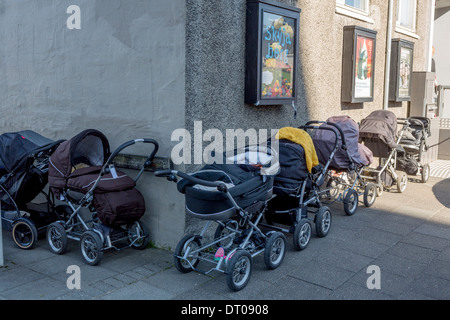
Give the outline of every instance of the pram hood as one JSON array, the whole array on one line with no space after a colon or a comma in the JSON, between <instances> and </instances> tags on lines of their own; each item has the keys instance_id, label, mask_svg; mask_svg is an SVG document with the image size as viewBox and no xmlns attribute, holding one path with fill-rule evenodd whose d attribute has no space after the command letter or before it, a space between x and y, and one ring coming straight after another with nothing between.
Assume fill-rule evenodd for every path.
<instances>
[{"instance_id":1,"label":"pram hood","mask_svg":"<svg viewBox=\"0 0 450 320\"><path fill-rule=\"evenodd\" d=\"M80 165L89 166L102 166L106 161L110 153L110 148L109 143L105 135L99 131L94 129L86 129L72 138L62 143L53 154L50 159L50 176L55 175L61 177L68 178L72 171Z\"/></svg>"},{"instance_id":2,"label":"pram hood","mask_svg":"<svg viewBox=\"0 0 450 320\"><path fill-rule=\"evenodd\" d=\"M341 148L342 146L342 140L339 133L338 136L338 145L339 147L331 161L330 166L336 169L346 169L353 163L358 166L365 166L370 164L373 160L372 152L365 146L359 143L359 129L357 123L347 115L330 117L325 121L337 124L341 128L344 135L347 151ZM312 136L319 160L321 164L325 164L328 160L330 155L334 148L335 139L336 139L334 132L329 130L322 130L315 130ZM332 127L326 124L321 124L325 127Z\"/></svg>"},{"instance_id":3,"label":"pram hood","mask_svg":"<svg viewBox=\"0 0 450 320\"><path fill-rule=\"evenodd\" d=\"M240 207L245 208L252 206L253 210L257 210L272 195L273 181L273 176L279 172L278 154L271 147L254 145L256 146L248 146L223 153L223 163L214 163L205 165L202 169L191 174L192 176L203 180L212 182L219 181L224 183L228 188L228 192ZM233 205L224 192L219 191L215 188L200 186L187 179L181 179L177 185L178 191L185 194L186 204L186 212L199 218L216 219L225 219L230 217L235 210Z\"/></svg>"},{"instance_id":4,"label":"pram hood","mask_svg":"<svg viewBox=\"0 0 450 320\"><path fill-rule=\"evenodd\" d=\"M359 132L359 137L363 139L368 138L377 138L379 139L390 148L396 148L397 144L396 140L397 128L397 119L396 115L392 112L387 110L377 110L374 111L361 121Z\"/></svg>"},{"instance_id":5,"label":"pram hood","mask_svg":"<svg viewBox=\"0 0 450 320\"><path fill-rule=\"evenodd\" d=\"M284 127L279 130L275 137L276 139L281 140L288 140L293 142L299 145L301 145L304 151L304 156L306 164L306 169L311 173L312 168L320 164L317 155L314 144L311 137L307 132L303 130L298 128L288 127Z\"/></svg>"},{"instance_id":6,"label":"pram hood","mask_svg":"<svg viewBox=\"0 0 450 320\"><path fill-rule=\"evenodd\" d=\"M0 136L0 168L4 168L8 172L13 171L25 157L28 157L34 151L46 146L51 146L56 142L30 130L18 131L20 132L5 133Z\"/></svg>"}]
</instances>

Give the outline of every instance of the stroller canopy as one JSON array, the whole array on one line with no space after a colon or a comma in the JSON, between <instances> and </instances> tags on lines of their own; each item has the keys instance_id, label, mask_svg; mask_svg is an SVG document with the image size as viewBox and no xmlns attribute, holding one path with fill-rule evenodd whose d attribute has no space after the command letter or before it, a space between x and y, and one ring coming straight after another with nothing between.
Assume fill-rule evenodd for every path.
<instances>
[{"instance_id":1,"label":"stroller canopy","mask_svg":"<svg viewBox=\"0 0 450 320\"><path fill-rule=\"evenodd\" d=\"M31 130L22 131L11 133L5 133L0 136L0 168L10 172L20 163L23 158L29 156L34 151L48 145L51 145L55 142Z\"/></svg>"},{"instance_id":2,"label":"stroller canopy","mask_svg":"<svg viewBox=\"0 0 450 320\"><path fill-rule=\"evenodd\" d=\"M384 143L391 148L396 148L397 144L396 140L397 128L397 119L396 115L392 112L387 110L378 110L373 112L367 117L361 121L360 128L360 138L378 138Z\"/></svg>"},{"instance_id":3,"label":"stroller canopy","mask_svg":"<svg viewBox=\"0 0 450 320\"><path fill-rule=\"evenodd\" d=\"M342 140L339 133L338 136L338 149L330 164L331 167L337 169L346 169L353 163L359 166L365 166L370 164L373 160L372 153L367 147L359 143L359 129L357 124L353 119L348 116L335 116L327 119L327 122L334 123L340 126L343 132L347 148L347 151L342 149ZM330 130L314 130L313 137L312 135L314 143L320 163L325 164L328 160L330 155L333 150L336 138L334 133ZM327 124L323 124L324 127L329 127Z\"/></svg>"},{"instance_id":4,"label":"stroller canopy","mask_svg":"<svg viewBox=\"0 0 450 320\"><path fill-rule=\"evenodd\" d=\"M54 153L51 158L51 167L57 170L60 176L67 178L73 170L84 167L101 166L105 163L109 155L110 151L109 143L105 135L99 131L94 129L87 129L70 139L62 143ZM49 174L52 175L52 169Z\"/></svg>"}]
</instances>

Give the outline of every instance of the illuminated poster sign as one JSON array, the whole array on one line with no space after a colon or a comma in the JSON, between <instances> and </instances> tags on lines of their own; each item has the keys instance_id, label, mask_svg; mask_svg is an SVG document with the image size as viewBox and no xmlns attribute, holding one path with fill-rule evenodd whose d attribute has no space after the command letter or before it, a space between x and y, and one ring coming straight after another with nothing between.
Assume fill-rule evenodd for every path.
<instances>
[{"instance_id":1,"label":"illuminated poster sign","mask_svg":"<svg viewBox=\"0 0 450 320\"><path fill-rule=\"evenodd\" d=\"M413 69L413 63L414 43L403 39L393 39L391 47L390 81L389 90L389 100L398 102L401 101L411 101L411 80Z\"/></svg>"},{"instance_id":2,"label":"illuminated poster sign","mask_svg":"<svg viewBox=\"0 0 450 320\"><path fill-rule=\"evenodd\" d=\"M283 5L277 2L262 0L247 0L246 62L246 77L245 102L254 105L274 105L289 104L296 99L296 84L298 49L298 38L300 9Z\"/></svg>"},{"instance_id":3,"label":"illuminated poster sign","mask_svg":"<svg viewBox=\"0 0 450 320\"><path fill-rule=\"evenodd\" d=\"M342 102L357 103L368 102L373 101L374 76L375 64L376 40L376 31L371 30L356 26L346 26L344 28L342 66L341 95Z\"/></svg>"}]
</instances>

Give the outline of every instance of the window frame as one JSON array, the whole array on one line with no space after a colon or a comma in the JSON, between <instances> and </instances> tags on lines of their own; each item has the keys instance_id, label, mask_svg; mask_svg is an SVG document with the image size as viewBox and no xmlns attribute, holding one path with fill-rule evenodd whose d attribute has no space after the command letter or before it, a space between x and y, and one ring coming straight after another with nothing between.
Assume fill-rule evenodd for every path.
<instances>
[{"instance_id":1,"label":"window frame","mask_svg":"<svg viewBox=\"0 0 450 320\"><path fill-rule=\"evenodd\" d=\"M365 10L345 4L345 0L336 0L336 8L335 12L339 14L345 15L360 20L370 23L374 24L374 20L369 16L370 3L370 0L362 0L360 1L364 1Z\"/></svg>"},{"instance_id":2,"label":"window frame","mask_svg":"<svg viewBox=\"0 0 450 320\"><path fill-rule=\"evenodd\" d=\"M416 34L417 14L417 0L411 0L412 2L412 6L413 6L409 11L410 17L412 21L410 26L406 26L402 25L401 20L401 14L402 10L401 9L402 1L398 0L397 5L395 31L418 39L420 37Z\"/></svg>"}]
</instances>

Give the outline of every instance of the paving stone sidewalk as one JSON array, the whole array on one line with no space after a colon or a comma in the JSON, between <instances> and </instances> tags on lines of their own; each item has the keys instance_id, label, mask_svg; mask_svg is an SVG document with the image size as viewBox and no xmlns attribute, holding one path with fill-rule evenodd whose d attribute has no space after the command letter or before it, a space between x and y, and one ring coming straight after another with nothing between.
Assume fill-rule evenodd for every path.
<instances>
[{"instance_id":1,"label":"paving stone sidewalk","mask_svg":"<svg viewBox=\"0 0 450 320\"><path fill-rule=\"evenodd\" d=\"M34 299L53 300L93 299L102 300L212 300L265 300L306 300L310 299L339 300L353 299L360 300L390 300L431 299L446 300L450 298L450 179L432 177L424 184L410 180L404 193L385 192L376 201L373 207L367 209L361 202L355 216L345 216L342 203L331 204L333 219L330 233L324 238L318 238L314 233L308 247L300 252L293 250L292 235L287 235L287 252L282 265L274 270L267 270L261 256L255 257L252 277L246 288L238 292L231 292L226 285L225 276L220 273L204 275L195 272L180 274L174 266L171 251L153 248L141 251L131 250L105 253L101 265L93 267L82 263L77 243L71 242L65 255L58 256L50 253L43 238L32 251L23 251L14 246L9 232L3 232L5 266L0 268L0 300ZM81 272L81 290L69 290L67 286L67 268L71 265L79 265ZM380 271L380 289L368 289L367 282L371 275L369 266L378 266Z\"/></svg>"}]
</instances>

